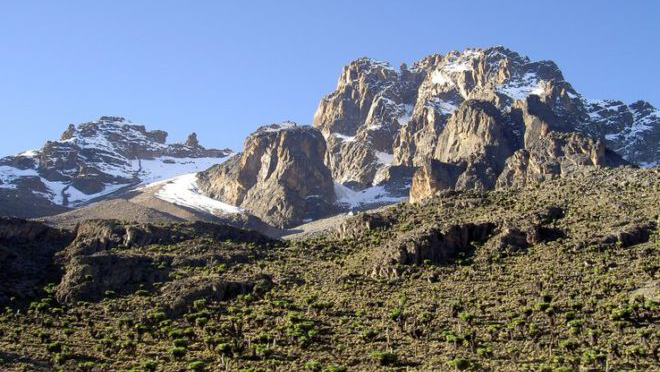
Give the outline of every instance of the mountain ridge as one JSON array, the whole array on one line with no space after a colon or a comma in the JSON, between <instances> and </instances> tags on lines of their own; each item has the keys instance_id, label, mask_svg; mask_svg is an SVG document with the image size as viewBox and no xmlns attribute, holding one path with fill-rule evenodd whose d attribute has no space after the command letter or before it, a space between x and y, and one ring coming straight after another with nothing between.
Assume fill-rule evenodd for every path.
<instances>
[{"instance_id":1,"label":"mountain ridge","mask_svg":"<svg viewBox=\"0 0 660 372\"><path fill-rule=\"evenodd\" d=\"M106 117L66 129L59 141L48 142L42 150L0 159L0 196L16 209L21 195L42 210L41 215L57 213L113 197L114 192L189 173L199 174L163 185L175 194L163 199L163 190L154 193L159 199L205 212L219 208L221 213L248 213L279 227L288 227L330 214L398 202L408 197L415 202L445 189L485 189L517 187L564 176L582 167L611 167L635 164L646 168L660 165L660 111L644 100L628 104L615 100L584 99L565 79L560 68L551 60L534 61L502 46L429 55L411 64L394 68L388 63L365 57L354 60L343 68L334 91L321 98L310 127L287 122L259 127L245 141L245 149L231 158L229 150L204 149L194 133L183 144L166 144L167 132L148 129L119 117ZM297 141L286 140L290 132L308 133ZM315 183L321 191L309 192L306 183ZM311 171L304 177L294 177L305 169ZM187 196L197 200L194 204L186 201Z\"/></svg>"}]
</instances>

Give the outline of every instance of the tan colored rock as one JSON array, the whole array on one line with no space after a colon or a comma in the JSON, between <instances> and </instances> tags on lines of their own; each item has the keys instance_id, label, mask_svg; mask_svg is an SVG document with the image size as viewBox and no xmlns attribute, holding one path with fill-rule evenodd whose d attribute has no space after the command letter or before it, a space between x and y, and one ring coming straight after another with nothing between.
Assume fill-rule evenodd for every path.
<instances>
[{"instance_id":1,"label":"tan colored rock","mask_svg":"<svg viewBox=\"0 0 660 372\"><path fill-rule=\"evenodd\" d=\"M306 219L317 218L333 212L335 198L333 181L329 170L323 163L326 150L324 139L320 132L310 127L299 127L292 123L284 123L261 128L245 140L244 151L222 164L215 166L199 175L198 182L201 190L212 197L243 208L270 224L279 227L287 227L300 224Z\"/></svg>"}]
</instances>

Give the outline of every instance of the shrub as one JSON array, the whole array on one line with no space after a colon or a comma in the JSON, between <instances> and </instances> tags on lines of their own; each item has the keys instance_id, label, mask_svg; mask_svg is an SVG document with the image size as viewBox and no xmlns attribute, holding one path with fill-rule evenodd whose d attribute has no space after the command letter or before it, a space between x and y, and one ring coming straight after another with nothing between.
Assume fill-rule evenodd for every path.
<instances>
[{"instance_id":1,"label":"shrub","mask_svg":"<svg viewBox=\"0 0 660 372\"><path fill-rule=\"evenodd\" d=\"M471 324L475 317L474 315L468 312L461 312L458 316L459 318L469 324Z\"/></svg>"},{"instance_id":2,"label":"shrub","mask_svg":"<svg viewBox=\"0 0 660 372\"><path fill-rule=\"evenodd\" d=\"M179 359L183 357L187 354L187 349L183 347L174 347L170 349L169 352L175 359Z\"/></svg>"},{"instance_id":3,"label":"shrub","mask_svg":"<svg viewBox=\"0 0 660 372\"><path fill-rule=\"evenodd\" d=\"M155 361L149 360L145 360L147 361L143 361L141 365L141 368L147 371L155 371L157 368L157 364Z\"/></svg>"},{"instance_id":4,"label":"shrub","mask_svg":"<svg viewBox=\"0 0 660 372\"><path fill-rule=\"evenodd\" d=\"M454 368L458 370L465 370L469 368L471 364L468 360L460 358L456 358L451 360L447 362L447 365Z\"/></svg>"},{"instance_id":5,"label":"shrub","mask_svg":"<svg viewBox=\"0 0 660 372\"><path fill-rule=\"evenodd\" d=\"M215 351L220 354L223 355L229 356L232 355L232 348L230 344L226 343L220 343L215 347Z\"/></svg>"},{"instance_id":6,"label":"shrub","mask_svg":"<svg viewBox=\"0 0 660 372\"><path fill-rule=\"evenodd\" d=\"M61 353L62 351L62 344L58 342L55 342L48 344L46 348L49 353Z\"/></svg>"},{"instance_id":7,"label":"shrub","mask_svg":"<svg viewBox=\"0 0 660 372\"><path fill-rule=\"evenodd\" d=\"M392 365L396 363L398 359L396 353L386 352L375 351L371 353L371 357L375 360L381 365L385 366L388 365Z\"/></svg>"},{"instance_id":8,"label":"shrub","mask_svg":"<svg viewBox=\"0 0 660 372\"><path fill-rule=\"evenodd\" d=\"M321 370L321 366L320 362L316 361L309 361L305 363L305 366L308 370L313 371L319 371Z\"/></svg>"},{"instance_id":9,"label":"shrub","mask_svg":"<svg viewBox=\"0 0 660 372\"><path fill-rule=\"evenodd\" d=\"M178 338L173 340L173 345L176 347L186 347L188 346L188 342L186 339L180 338Z\"/></svg>"},{"instance_id":10,"label":"shrub","mask_svg":"<svg viewBox=\"0 0 660 372\"><path fill-rule=\"evenodd\" d=\"M206 367L206 364L202 361L194 361L190 363L189 363L187 367L190 371L196 371L194 372L204 371Z\"/></svg>"},{"instance_id":11,"label":"shrub","mask_svg":"<svg viewBox=\"0 0 660 372\"><path fill-rule=\"evenodd\" d=\"M346 372L347 370L347 368L343 366L332 365L325 369L323 372Z\"/></svg>"},{"instance_id":12,"label":"shrub","mask_svg":"<svg viewBox=\"0 0 660 372\"><path fill-rule=\"evenodd\" d=\"M367 340L372 340L376 338L378 334L378 332L372 329L368 329L368 330L363 331L360 335L362 339Z\"/></svg>"}]
</instances>

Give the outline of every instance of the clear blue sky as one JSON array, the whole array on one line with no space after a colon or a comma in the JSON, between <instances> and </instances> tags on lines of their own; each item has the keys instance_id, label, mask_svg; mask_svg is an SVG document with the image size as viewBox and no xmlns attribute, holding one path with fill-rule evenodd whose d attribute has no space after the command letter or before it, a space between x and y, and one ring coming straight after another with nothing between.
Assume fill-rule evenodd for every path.
<instances>
[{"instance_id":1,"label":"clear blue sky","mask_svg":"<svg viewBox=\"0 0 660 372\"><path fill-rule=\"evenodd\" d=\"M57 139L68 123L86 122L104 115L123 116L151 128L169 131L171 140L183 140L188 133L196 130L203 145L239 149L245 136L262 124L288 120L309 124L321 97L333 90L342 67L355 58L366 56L391 62L396 67L402 62L410 63L432 53L445 53L449 50L502 45L527 55L532 59L553 59L578 91L591 98L617 98L629 102L642 98L660 106L660 31L660 1L556 1L365 1L349 0L315 1L169 1L107 0L61 1L4 0L0 1L0 156L40 147L47 139Z\"/></svg>"}]
</instances>

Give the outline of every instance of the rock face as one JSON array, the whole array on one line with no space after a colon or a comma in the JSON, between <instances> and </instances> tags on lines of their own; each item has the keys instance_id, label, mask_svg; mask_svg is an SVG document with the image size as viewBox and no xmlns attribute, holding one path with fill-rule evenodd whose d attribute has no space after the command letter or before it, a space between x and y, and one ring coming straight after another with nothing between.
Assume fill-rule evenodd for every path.
<instances>
[{"instance_id":1,"label":"rock face","mask_svg":"<svg viewBox=\"0 0 660 372\"><path fill-rule=\"evenodd\" d=\"M76 126L70 125L58 141L49 141L40 150L30 151L0 159L0 213L25 217L35 217L62 212L126 187L145 181L154 181L193 171L200 166L204 169L230 154L229 150L206 149L200 145L194 132L184 144L166 144L167 133L159 130L149 131L142 125L135 125L125 119L117 117L102 117L98 120Z\"/></svg>"},{"instance_id":2,"label":"rock face","mask_svg":"<svg viewBox=\"0 0 660 372\"><path fill-rule=\"evenodd\" d=\"M170 255L149 253L139 249L152 244L175 244L201 238L206 238L212 241L231 241L235 243L251 243L257 245L273 244L276 242L258 233L239 229L224 225L198 222L191 224L160 226L149 224L121 223L115 220L97 220L81 223L74 232L75 237L68 246L56 254L56 261L62 266L64 273L56 289L56 298L63 303L81 300L96 300L103 297L106 291L131 292L143 287L148 287L156 282L165 282L169 280L169 273L174 265L193 266L195 261L191 256L174 257ZM200 260L219 261L219 256L199 257Z\"/></svg>"},{"instance_id":3,"label":"rock face","mask_svg":"<svg viewBox=\"0 0 660 372\"><path fill-rule=\"evenodd\" d=\"M603 143L575 130L536 95L530 95L522 101L515 102L506 116L500 116L498 110L491 103L480 101L466 101L451 117L439 137L434 159L423 165L415 174L409 200L416 202L444 189L487 189L511 187L522 187L526 185L560 177L583 167L613 167L627 164L620 156L605 147ZM477 106L477 110L465 106Z\"/></svg>"},{"instance_id":4,"label":"rock face","mask_svg":"<svg viewBox=\"0 0 660 372\"><path fill-rule=\"evenodd\" d=\"M621 165L622 161L609 148L631 163L646 167L660 164L659 150L660 111L643 101L627 105L617 101L596 101L583 98L565 81L559 68L551 61L533 61L501 46L426 57L410 66L402 65L397 71L388 64L365 58L358 59L344 68L338 82L336 91L323 98L314 117L314 126L322 132L329 146L325 160L336 181L359 191L382 182L380 175L393 166L419 168L411 199L419 199L421 190L435 184L432 188L483 189L525 184L529 181L562 176L576 167Z\"/></svg>"},{"instance_id":5,"label":"rock face","mask_svg":"<svg viewBox=\"0 0 660 372\"><path fill-rule=\"evenodd\" d=\"M37 222L27 221L15 218L0 217L0 306L21 304L38 295L43 287L50 282L58 279L58 271L53 262L53 256L71 242L74 236L67 231L53 228Z\"/></svg>"},{"instance_id":6,"label":"rock face","mask_svg":"<svg viewBox=\"0 0 660 372\"><path fill-rule=\"evenodd\" d=\"M246 139L243 152L235 156L224 163L201 173L198 178L198 183L201 190L213 198L238 206L259 217L266 222L278 227L287 227L302 223L304 220L318 218L333 211L335 198L332 175L323 162L326 150L325 142L320 132L310 127L300 127L288 122L260 128Z\"/></svg>"}]
</instances>

